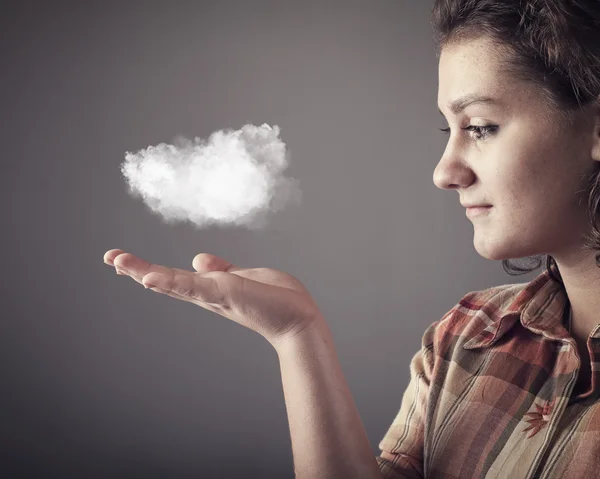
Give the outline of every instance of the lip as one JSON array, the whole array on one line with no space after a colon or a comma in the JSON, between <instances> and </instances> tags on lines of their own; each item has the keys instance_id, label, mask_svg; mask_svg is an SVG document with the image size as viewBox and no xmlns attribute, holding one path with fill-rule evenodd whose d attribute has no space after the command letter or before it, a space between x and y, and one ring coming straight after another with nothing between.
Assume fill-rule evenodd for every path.
<instances>
[{"instance_id":1,"label":"lip","mask_svg":"<svg viewBox=\"0 0 600 479\"><path fill-rule=\"evenodd\" d=\"M470 207L466 208L466 215L469 217L477 216L482 215L489 213L489 210L494 206L480 206L476 207Z\"/></svg>"}]
</instances>

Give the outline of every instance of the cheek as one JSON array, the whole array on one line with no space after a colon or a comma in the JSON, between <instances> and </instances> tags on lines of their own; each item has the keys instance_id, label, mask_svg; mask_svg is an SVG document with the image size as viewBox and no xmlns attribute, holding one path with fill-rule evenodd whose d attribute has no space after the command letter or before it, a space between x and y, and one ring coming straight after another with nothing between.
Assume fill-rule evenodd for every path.
<instances>
[{"instance_id":1,"label":"cheek","mask_svg":"<svg viewBox=\"0 0 600 479\"><path fill-rule=\"evenodd\" d=\"M490 172L489 191L486 192L490 195L490 201L494 201L499 204L518 204L536 185L539 180L540 176L535 170L531 170L531 166L523 162L519 156L509 156L510 153L497 160L496 168Z\"/></svg>"},{"instance_id":2,"label":"cheek","mask_svg":"<svg viewBox=\"0 0 600 479\"><path fill-rule=\"evenodd\" d=\"M565 181L569 176L573 178L573 172L568 172L569 166L561 149L557 149L555 142L548 143L534 142L528 137L529 142L522 138L513 138L513 142L508 146L497 160L496 178L499 189L496 193L502 197L506 195L508 201L516 207L523 203L522 208L526 208L527 204L538 207L545 202L551 202L556 195L558 184L561 188L566 186Z\"/></svg>"}]
</instances>

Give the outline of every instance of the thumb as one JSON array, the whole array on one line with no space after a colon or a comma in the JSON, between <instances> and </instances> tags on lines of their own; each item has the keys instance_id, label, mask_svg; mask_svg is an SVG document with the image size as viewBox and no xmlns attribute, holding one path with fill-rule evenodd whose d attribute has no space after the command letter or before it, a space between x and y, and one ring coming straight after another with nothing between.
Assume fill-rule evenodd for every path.
<instances>
[{"instance_id":1,"label":"thumb","mask_svg":"<svg viewBox=\"0 0 600 479\"><path fill-rule=\"evenodd\" d=\"M237 267L223 258L209 253L200 253L195 256L192 262L192 265L195 270L200 273L204 273L214 271L232 272L241 270L242 268Z\"/></svg>"}]
</instances>

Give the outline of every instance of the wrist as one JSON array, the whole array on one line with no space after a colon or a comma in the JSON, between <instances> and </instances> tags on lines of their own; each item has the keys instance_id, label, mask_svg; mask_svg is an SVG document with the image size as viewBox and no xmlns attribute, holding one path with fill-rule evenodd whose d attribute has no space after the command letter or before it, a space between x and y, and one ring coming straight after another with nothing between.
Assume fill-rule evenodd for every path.
<instances>
[{"instance_id":1,"label":"wrist","mask_svg":"<svg viewBox=\"0 0 600 479\"><path fill-rule=\"evenodd\" d=\"M278 355L287 351L296 349L300 346L306 346L311 344L322 343L324 339L328 341L331 336L331 332L325 320L322 315L319 314L309 321L291 330L286 334L271 342Z\"/></svg>"}]
</instances>

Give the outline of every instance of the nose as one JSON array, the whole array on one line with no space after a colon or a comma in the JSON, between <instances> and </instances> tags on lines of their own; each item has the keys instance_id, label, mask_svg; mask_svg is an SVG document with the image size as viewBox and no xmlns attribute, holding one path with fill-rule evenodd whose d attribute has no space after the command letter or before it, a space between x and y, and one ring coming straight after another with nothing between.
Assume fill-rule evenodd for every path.
<instances>
[{"instance_id":1,"label":"nose","mask_svg":"<svg viewBox=\"0 0 600 479\"><path fill-rule=\"evenodd\" d=\"M433 181L436 187L445 190L452 190L460 188L465 188L475 181L475 177L474 172L466 164L459 155L453 153L447 149L444 153L437 165L433 173Z\"/></svg>"}]
</instances>

